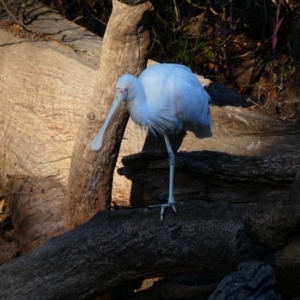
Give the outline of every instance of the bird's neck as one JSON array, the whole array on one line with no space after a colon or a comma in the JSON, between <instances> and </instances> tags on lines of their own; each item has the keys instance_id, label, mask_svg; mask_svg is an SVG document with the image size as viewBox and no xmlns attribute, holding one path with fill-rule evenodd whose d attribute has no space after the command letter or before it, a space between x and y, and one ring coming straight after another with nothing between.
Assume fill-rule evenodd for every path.
<instances>
[{"instance_id":1,"label":"bird's neck","mask_svg":"<svg viewBox=\"0 0 300 300\"><path fill-rule=\"evenodd\" d=\"M146 127L147 125L147 116L149 113L149 109L147 105L143 88L140 82L137 80L131 97L127 99L127 108L131 116L131 117L135 123L142 127Z\"/></svg>"}]
</instances>

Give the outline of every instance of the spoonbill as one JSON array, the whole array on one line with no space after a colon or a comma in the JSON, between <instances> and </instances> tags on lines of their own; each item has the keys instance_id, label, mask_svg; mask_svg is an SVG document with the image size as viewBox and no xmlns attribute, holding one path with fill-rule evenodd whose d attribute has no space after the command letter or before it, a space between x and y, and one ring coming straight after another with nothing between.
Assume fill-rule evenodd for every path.
<instances>
[{"instance_id":1,"label":"spoonbill","mask_svg":"<svg viewBox=\"0 0 300 300\"><path fill-rule=\"evenodd\" d=\"M175 157L167 134L175 133L185 129L191 131L199 138L204 138L212 136L211 125L211 117L209 107L210 98L197 78L188 67L178 64L160 64L146 68L137 78L129 74L122 75L116 82L116 94L107 116L100 130L90 145L90 149L96 151L102 147L103 137L111 118L122 102L125 101L129 112L134 122L144 129L146 129L155 135L159 134L163 135L168 153L170 169L169 184L169 194L168 203L149 206L152 207L161 207L160 218L163 222L164 212L167 207L171 207L176 212L173 190Z\"/></svg>"}]
</instances>

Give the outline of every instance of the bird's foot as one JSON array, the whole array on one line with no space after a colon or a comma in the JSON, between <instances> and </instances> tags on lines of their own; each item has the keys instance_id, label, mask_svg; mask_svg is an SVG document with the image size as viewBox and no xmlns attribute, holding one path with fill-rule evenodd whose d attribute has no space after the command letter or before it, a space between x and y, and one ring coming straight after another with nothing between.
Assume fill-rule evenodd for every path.
<instances>
[{"instance_id":1,"label":"bird's foot","mask_svg":"<svg viewBox=\"0 0 300 300\"><path fill-rule=\"evenodd\" d=\"M148 208L161 207L161 211L160 216L161 223L163 222L164 214L165 209L171 206L175 213L177 212L175 206L175 202L171 202L171 203L160 204L148 206L150 207Z\"/></svg>"}]
</instances>

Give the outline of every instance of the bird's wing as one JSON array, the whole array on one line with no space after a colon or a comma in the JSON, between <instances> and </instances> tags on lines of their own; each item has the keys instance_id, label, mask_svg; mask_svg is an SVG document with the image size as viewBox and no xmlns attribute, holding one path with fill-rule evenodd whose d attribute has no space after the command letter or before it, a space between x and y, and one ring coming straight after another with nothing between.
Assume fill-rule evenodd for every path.
<instances>
[{"instance_id":1,"label":"bird's wing","mask_svg":"<svg viewBox=\"0 0 300 300\"><path fill-rule=\"evenodd\" d=\"M168 83L171 85L171 91L176 98L176 108L177 114L181 121L183 122L186 129L194 131L192 128L203 127L211 128L211 119L209 107L210 97L204 89L202 85L195 75L191 72L187 72L179 68L175 69Z\"/></svg>"}]
</instances>

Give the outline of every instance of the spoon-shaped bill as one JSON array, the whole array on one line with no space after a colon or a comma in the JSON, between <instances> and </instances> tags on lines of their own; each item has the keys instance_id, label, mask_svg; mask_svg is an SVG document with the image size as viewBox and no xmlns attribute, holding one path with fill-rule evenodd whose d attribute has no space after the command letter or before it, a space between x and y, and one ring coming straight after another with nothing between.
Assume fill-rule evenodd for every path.
<instances>
[{"instance_id":1,"label":"spoon-shaped bill","mask_svg":"<svg viewBox=\"0 0 300 300\"><path fill-rule=\"evenodd\" d=\"M118 108L123 101L125 97L124 96L123 90L119 89L118 89L110 109L104 122L102 126L96 136L93 140L90 145L90 149L95 151L99 150L102 146L103 141L103 137L109 123L114 113Z\"/></svg>"}]
</instances>

